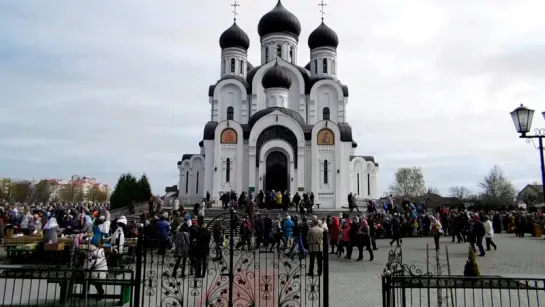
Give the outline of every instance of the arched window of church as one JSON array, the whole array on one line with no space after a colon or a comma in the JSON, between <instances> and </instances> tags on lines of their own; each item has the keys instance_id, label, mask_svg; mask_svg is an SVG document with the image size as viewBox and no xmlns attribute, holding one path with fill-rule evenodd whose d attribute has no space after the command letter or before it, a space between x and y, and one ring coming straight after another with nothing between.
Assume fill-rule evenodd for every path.
<instances>
[{"instance_id":1,"label":"arched window of church","mask_svg":"<svg viewBox=\"0 0 545 307\"><path fill-rule=\"evenodd\" d=\"M357 173L357 195L360 195L360 173Z\"/></svg>"},{"instance_id":2,"label":"arched window of church","mask_svg":"<svg viewBox=\"0 0 545 307\"><path fill-rule=\"evenodd\" d=\"M290 46L289 51L289 61L292 63L294 63L294 47L292 46Z\"/></svg>"},{"instance_id":3,"label":"arched window of church","mask_svg":"<svg viewBox=\"0 0 545 307\"><path fill-rule=\"evenodd\" d=\"M231 162L229 158L227 158L226 163L226 182L230 182L230 162Z\"/></svg>"},{"instance_id":4,"label":"arched window of church","mask_svg":"<svg viewBox=\"0 0 545 307\"><path fill-rule=\"evenodd\" d=\"M282 55L282 47L283 46L279 45L277 47L277 57L281 57Z\"/></svg>"},{"instance_id":5,"label":"arched window of church","mask_svg":"<svg viewBox=\"0 0 545 307\"><path fill-rule=\"evenodd\" d=\"M370 176L368 173L367 178L367 185L368 195L371 195L370 186L371 185L370 182Z\"/></svg>"},{"instance_id":6,"label":"arched window of church","mask_svg":"<svg viewBox=\"0 0 545 307\"><path fill-rule=\"evenodd\" d=\"M324 184L328 184L328 160L325 160L324 163L324 171L323 169L324 175Z\"/></svg>"},{"instance_id":7,"label":"arched window of church","mask_svg":"<svg viewBox=\"0 0 545 307\"><path fill-rule=\"evenodd\" d=\"M324 107L322 112L323 116L323 120L330 120L330 109L328 107Z\"/></svg>"},{"instance_id":8,"label":"arched window of church","mask_svg":"<svg viewBox=\"0 0 545 307\"><path fill-rule=\"evenodd\" d=\"M318 72L318 61L316 60L314 60L314 73L317 74Z\"/></svg>"},{"instance_id":9,"label":"arched window of church","mask_svg":"<svg viewBox=\"0 0 545 307\"><path fill-rule=\"evenodd\" d=\"M328 73L328 70L327 59L323 59L323 73L326 74Z\"/></svg>"},{"instance_id":10,"label":"arched window of church","mask_svg":"<svg viewBox=\"0 0 545 307\"><path fill-rule=\"evenodd\" d=\"M199 172L197 172L196 175L196 193L198 196L199 190Z\"/></svg>"},{"instance_id":11,"label":"arched window of church","mask_svg":"<svg viewBox=\"0 0 545 307\"><path fill-rule=\"evenodd\" d=\"M185 192L187 195L188 191L189 177L189 173L190 172L186 171L186 179Z\"/></svg>"},{"instance_id":12,"label":"arched window of church","mask_svg":"<svg viewBox=\"0 0 545 307\"><path fill-rule=\"evenodd\" d=\"M243 60L240 60L240 74L243 74L244 64Z\"/></svg>"},{"instance_id":13,"label":"arched window of church","mask_svg":"<svg viewBox=\"0 0 545 307\"><path fill-rule=\"evenodd\" d=\"M265 50L265 62L268 62L269 58L269 47L266 47Z\"/></svg>"},{"instance_id":14,"label":"arched window of church","mask_svg":"<svg viewBox=\"0 0 545 307\"><path fill-rule=\"evenodd\" d=\"M235 71L236 62L235 59L231 59L231 73L234 73Z\"/></svg>"},{"instance_id":15,"label":"arched window of church","mask_svg":"<svg viewBox=\"0 0 545 307\"><path fill-rule=\"evenodd\" d=\"M227 120L234 120L234 108L230 106L230 107L227 108Z\"/></svg>"}]
</instances>

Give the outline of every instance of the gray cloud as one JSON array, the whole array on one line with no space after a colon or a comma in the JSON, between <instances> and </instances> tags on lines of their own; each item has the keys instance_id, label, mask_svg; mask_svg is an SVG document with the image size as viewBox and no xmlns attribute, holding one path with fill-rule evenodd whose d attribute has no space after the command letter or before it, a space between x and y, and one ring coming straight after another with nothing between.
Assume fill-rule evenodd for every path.
<instances>
[{"instance_id":1,"label":"gray cloud","mask_svg":"<svg viewBox=\"0 0 545 307\"><path fill-rule=\"evenodd\" d=\"M197 153L203 125L210 118L207 89L219 76L219 34L232 23L228 4L215 0L204 0L189 7L178 1L97 1L82 3L67 0L54 3L20 1L0 3L0 176L68 178L72 174L90 175L113 184L120 173L130 171L149 174L156 194L177 181L176 161L185 153ZM428 183L445 191L452 185L465 185L476 192L476 184L494 164L499 164L518 187L539 179L538 152L517 138L508 114L518 104L525 103L538 109L545 89L545 43L545 20L541 17L545 4L538 0L518 2L504 0L462 1L364 1L346 0L343 4L329 3L326 21L339 35L339 76L351 88L347 115L359 144L358 154L373 154L381 166L381 188L387 188L397 167L422 166ZM251 37L250 60L256 65L259 61L257 27L258 19L274 5L266 1L242 1L238 23ZM312 1L285 1L285 5L298 16L303 26L298 61L304 66L308 61L306 37L319 23L318 6ZM537 117L534 125L544 124Z\"/></svg>"}]
</instances>

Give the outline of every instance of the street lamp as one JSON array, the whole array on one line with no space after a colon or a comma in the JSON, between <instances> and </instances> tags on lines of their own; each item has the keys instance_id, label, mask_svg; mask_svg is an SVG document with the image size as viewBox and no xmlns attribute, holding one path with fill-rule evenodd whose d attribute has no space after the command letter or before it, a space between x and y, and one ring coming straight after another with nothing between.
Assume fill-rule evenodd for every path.
<instances>
[{"instance_id":1,"label":"street lamp","mask_svg":"<svg viewBox=\"0 0 545 307\"><path fill-rule=\"evenodd\" d=\"M519 138L525 138L527 143L531 143L539 150L540 154L540 161L542 185L545 193L545 168L544 155L543 138L545 138L545 128L534 128L534 135L527 135L528 132L530 132L533 118L535 111L531 109L527 108L521 104L521 105L510 113L516 130L520 134ZM534 141L536 138L538 141L537 147ZM545 118L545 112L542 112L543 117ZM545 199L540 200L545 202Z\"/></svg>"}]
</instances>

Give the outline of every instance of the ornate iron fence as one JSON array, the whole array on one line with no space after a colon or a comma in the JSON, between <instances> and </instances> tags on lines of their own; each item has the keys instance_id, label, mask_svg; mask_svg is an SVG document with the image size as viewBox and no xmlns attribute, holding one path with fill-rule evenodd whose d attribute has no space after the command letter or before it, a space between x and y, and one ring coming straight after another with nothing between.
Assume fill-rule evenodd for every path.
<instances>
[{"instance_id":1,"label":"ornate iron fence","mask_svg":"<svg viewBox=\"0 0 545 307\"><path fill-rule=\"evenodd\" d=\"M387 264L382 277L382 287L383 307L406 307L410 306L451 307L497 307L508 306L529 307L545 305L545 279L537 278L513 278L497 276L466 277L462 275L434 275L429 272L424 272L415 266L409 266L402 263L402 251L400 247L390 251Z\"/></svg>"},{"instance_id":2,"label":"ornate iron fence","mask_svg":"<svg viewBox=\"0 0 545 307\"><path fill-rule=\"evenodd\" d=\"M220 228L224 238L222 244L216 244L212 238L208 250L190 253L186 258L171 252L167 242L158 241L149 237L142 236L142 251L137 258L137 268L140 262L143 270L135 275L138 280L140 274L143 281L142 289L134 289L139 293L137 306L231 306L250 307L254 306L271 307L305 306L328 307L328 277L329 269L327 248L319 253L304 254L296 250L292 253L277 246L272 246L272 242L260 242L261 234L255 232L251 239L240 234L238 230L243 219L242 215L231 211L216 217L205 226L212 233ZM315 262L313 272L310 273L311 261ZM327 232L324 237L327 243ZM300 246L296 240L295 246Z\"/></svg>"}]
</instances>

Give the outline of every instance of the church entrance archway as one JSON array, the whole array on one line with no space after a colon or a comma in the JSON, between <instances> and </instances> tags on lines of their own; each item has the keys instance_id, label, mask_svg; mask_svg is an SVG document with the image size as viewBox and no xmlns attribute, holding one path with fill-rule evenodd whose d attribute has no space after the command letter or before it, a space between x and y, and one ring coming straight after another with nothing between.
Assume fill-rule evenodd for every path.
<instances>
[{"instance_id":1,"label":"church entrance archway","mask_svg":"<svg viewBox=\"0 0 545 307\"><path fill-rule=\"evenodd\" d=\"M269 190L279 191L283 192L289 190L288 179L288 159L286 155L282 152L278 151L274 151L269 153L266 159L265 182L265 191L271 191Z\"/></svg>"}]
</instances>

